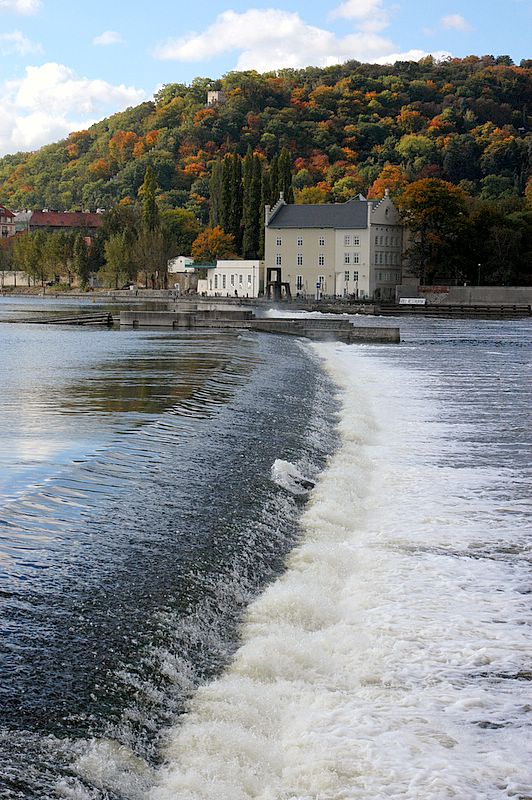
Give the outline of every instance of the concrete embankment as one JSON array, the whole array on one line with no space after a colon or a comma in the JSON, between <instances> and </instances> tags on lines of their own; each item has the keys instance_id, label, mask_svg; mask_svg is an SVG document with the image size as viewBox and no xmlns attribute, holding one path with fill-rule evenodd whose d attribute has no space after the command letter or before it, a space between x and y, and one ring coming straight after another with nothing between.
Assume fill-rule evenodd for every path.
<instances>
[{"instance_id":1,"label":"concrete embankment","mask_svg":"<svg viewBox=\"0 0 532 800\"><path fill-rule=\"evenodd\" d=\"M241 328L271 333L305 337L314 340L337 340L349 343L359 342L396 343L400 341L400 332L398 327L354 326L348 319L312 318L290 318L286 317L274 318L256 318L252 312L240 309L232 310L160 311L143 311L129 310L120 312L120 325L135 327L164 327L176 329L183 328Z\"/></svg>"}]
</instances>

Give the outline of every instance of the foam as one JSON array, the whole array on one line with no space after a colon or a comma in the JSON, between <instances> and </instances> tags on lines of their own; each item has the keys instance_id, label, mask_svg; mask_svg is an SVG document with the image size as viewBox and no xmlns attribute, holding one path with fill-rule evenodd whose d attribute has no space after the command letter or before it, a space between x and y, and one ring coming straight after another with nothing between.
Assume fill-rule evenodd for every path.
<instances>
[{"instance_id":1,"label":"foam","mask_svg":"<svg viewBox=\"0 0 532 800\"><path fill-rule=\"evenodd\" d=\"M513 535L520 540L489 494L502 476L491 467L456 466L451 459L460 449L454 428L446 420L450 412L437 397L438 379L429 373L415 373L376 355L377 349L324 343L315 346L342 392L341 446L316 485L302 519L302 544L289 556L286 572L250 606L242 631L242 644L226 674L197 691L178 727L168 733L163 768L149 794L150 800L311 800L367 800L524 797L532 791L531 756L524 731L526 695L518 670L527 669L529 607L521 588L527 581L524 561L500 556L499 545Z\"/></svg>"}]
</instances>

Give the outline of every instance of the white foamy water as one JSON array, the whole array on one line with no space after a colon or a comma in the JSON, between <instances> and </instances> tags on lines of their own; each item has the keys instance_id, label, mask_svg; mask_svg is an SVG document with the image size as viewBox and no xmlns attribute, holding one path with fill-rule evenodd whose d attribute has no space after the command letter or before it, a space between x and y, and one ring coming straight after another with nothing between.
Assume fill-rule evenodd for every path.
<instances>
[{"instance_id":1,"label":"white foamy water","mask_svg":"<svg viewBox=\"0 0 532 800\"><path fill-rule=\"evenodd\" d=\"M464 457L472 434L454 416L459 408L443 403L441 380L435 371L416 372L380 356L377 349L325 344L315 346L341 390L341 444L312 493L302 520L302 541L288 559L287 571L250 606L242 632L242 643L231 666L220 678L198 690L178 728L170 732L164 754L166 764L149 796L151 800L350 800L532 797L532 777L528 713L530 709L530 603L528 566L523 554L526 531L522 507L505 500L500 486L520 483L519 471Z\"/></svg>"}]
</instances>

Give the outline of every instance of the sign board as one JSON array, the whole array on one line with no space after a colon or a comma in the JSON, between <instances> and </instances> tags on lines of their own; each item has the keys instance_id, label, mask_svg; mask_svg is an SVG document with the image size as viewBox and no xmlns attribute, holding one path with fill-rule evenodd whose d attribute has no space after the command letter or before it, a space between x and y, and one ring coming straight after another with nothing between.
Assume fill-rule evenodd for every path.
<instances>
[{"instance_id":1,"label":"sign board","mask_svg":"<svg viewBox=\"0 0 532 800\"><path fill-rule=\"evenodd\" d=\"M426 298L412 297L402 297L399 301L399 305L426 305Z\"/></svg>"}]
</instances>

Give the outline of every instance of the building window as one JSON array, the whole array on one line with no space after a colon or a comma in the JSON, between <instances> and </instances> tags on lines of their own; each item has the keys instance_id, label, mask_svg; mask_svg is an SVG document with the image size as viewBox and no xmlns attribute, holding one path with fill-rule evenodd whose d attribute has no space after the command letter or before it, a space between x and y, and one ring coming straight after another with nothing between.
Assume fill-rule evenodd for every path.
<instances>
[{"instance_id":1,"label":"building window","mask_svg":"<svg viewBox=\"0 0 532 800\"><path fill-rule=\"evenodd\" d=\"M325 258L324 254L319 254L318 261L319 266L324 266L325 264Z\"/></svg>"},{"instance_id":2,"label":"building window","mask_svg":"<svg viewBox=\"0 0 532 800\"><path fill-rule=\"evenodd\" d=\"M298 253L297 256L297 265L299 266L303 265L303 255L302 253Z\"/></svg>"},{"instance_id":3,"label":"building window","mask_svg":"<svg viewBox=\"0 0 532 800\"><path fill-rule=\"evenodd\" d=\"M211 292L213 288L213 284L212 277L209 281L209 289Z\"/></svg>"},{"instance_id":4,"label":"building window","mask_svg":"<svg viewBox=\"0 0 532 800\"><path fill-rule=\"evenodd\" d=\"M353 281L358 281L358 271L354 271L356 272L353 272Z\"/></svg>"},{"instance_id":5,"label":"building window","mask_svg":"<svg viewBox=\"0 0 532 800\"><path fill-rule=\"evenodd\" d=\"M222 275L222 288L225 289L226 287L226 274Z\"/></svg>"},{"instance_id":6,"label":"building window","mask_svg":"<svg viewBox=\"0 0 532 800\"><path fill-rule=\"evenodd\" d=\"M383 252L380 252L379 255L379 264L383 265Z\"/></svg>"},{"instance_id":7,"label":"building window","mask_svg":"<svg viewBox=\"0 0 532 800\"><path fill-rule=\"evenodd\" d=\"M376 234L375 239L375 245L378 245L379 242L378 241L379 238Z\"/></svg>"},{"instance_id":8,"label":"building window","mask_svg":"<svg viewBox=\"0 0 532 800\"><path fill-rule=\"evenodd\" d=\"M249 288L252 284L252 278L251 274L248 274L247 277L247 282Z\"/></svg>"},{"instance_id":9,"label":"building window","mask_svg":"<svg viewBox=\"0 0 532 800\"><path fill-rule=\"evenodd\" d=\"M304 285L303 276L301 275L297 275L296 278L296 287L297 291L301 291L302 290Z\"/></svg>"},{"instance_id":10,"label":"building window","mask_svg":"<svg viewBox=\"0 0 532 800\"><path fill-rule=\"evenodd\" d=\"M344 274L344 279L346 283L349 281L349 277L350 273L349 271L345 271Z\"/></svg>"},{"instance_id":11,"label":"building window","mask_svg":"<svg viewBox=\"0 0 532 800\"><path fill-rule=\"evenodd\" d=\"M303 246L303 237L299 236L298 235L297 242L297 246L299 246L299 247Z\"/></svg>"},{"instance_id":12,"label":"building window","mask_svg":"<svg viewBox=\"0 0 532 800\"><path fill-rule=\"evenodd\" d=\"M218 289L218 275L215 275L214 278L214 286L215 290Z\"/></svg>"},{"instance_id":13,"label":"building window","mask_svg":"<svg viewBox=\"0 0 532 800\"><path fill-rule=\"evenodd\" d=\"M276 240L276 246L282 246L282 241L281 237L277 237Z\"/></svg>"},{"instance_id":14,"label":"building window","mask_svg":"<svg viewBox=\"0 0 532 800\"><path fill-rule=\"evenodd\" d=\"M353 253L353 262L354 264L358 264L359 262L359 254L360 253L357 252Z\"/></svg>"},{"instance_id":15,"label":"building window","mask_svg":"<svg viewBox=\"0 0 532 800\"><path fill-rule=\"evenodd\" d=\"M321 289L323 290L325 287L325 276L321 275L323 276L319 276L318 281Z\"/></svg>"},{"instance_id":16,"label":"building window","mask_svg":"<svg viewBox=\"0 0 532 800\"><path fill-rule=\"evenodd\" d=\"M325 246L325 238L324 236L320 236L319 239L319 246Z\"/></svg>"},{"instance_id":17,"label":"building window","mask_svg":"<svg viewBox=\"0 0 532 800\"><path fill-rule=\"evenodd\" d=\"M345 247L349 247L351 244L351 237L349 234L345 234L344 237L344 245Z\"/></svg>"},{"instance_id":18,"label":"building window","mask_svg":"<svg viewBox=\"0 0 532 800\"><path fill-rule=\"evenodd\" d=\"M282 262L281 254L277 254L276 257L276 264L277 266L281 266Z\"/></svg>"},{"instance_id":19,"label":"building window","mask_svg":"<svg viewBox=\"0 0 532 800\"><path fill-rule=\"evenodd\" d=\"M230 279L231 286L233 286L234 288L235 282L235 275L233 274L231 274Z\"/></svg>"},{"instance_id":20,"label":"building window","mask_svg":"<svg viewBox=\"0 0 532 800\"><path fill-rule=\"evenodd\" d=\"M359 246L360 244L360 240L359 236L353 236L353 243L352 241L353 246Z\"/></svg>"},{"instance_id":21,"label":"building window","mask_svg":"<svg viewBox=\"0 0 532 800\"><path fill-rule=\"evenodd\" d=\"M239 276L239 286L242 286L243 284L243 276L241 273Z\"/></svg>"},{"instance_id":22,"label":"building window","mask_svg":"<svg viewBox=\"0 0 532 800\"><path fill-rule=\"evenodd\" d=\"M350 264L350 253L346 252L344 254L344 264Z\"/></svg>"}]
</instances>

